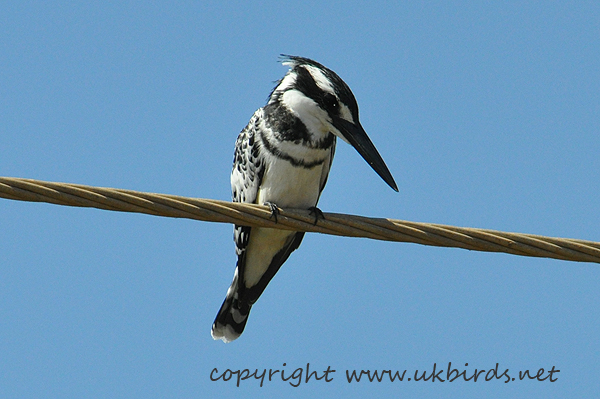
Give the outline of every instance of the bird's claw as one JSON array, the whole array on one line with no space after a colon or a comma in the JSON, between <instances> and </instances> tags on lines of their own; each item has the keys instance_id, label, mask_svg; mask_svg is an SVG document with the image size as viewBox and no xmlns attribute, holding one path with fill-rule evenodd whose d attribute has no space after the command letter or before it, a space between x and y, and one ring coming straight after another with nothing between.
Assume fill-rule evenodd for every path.
<instances>
[{"instance_id":1,"label":"bird's claw","mask_svg":"<svg viewBox=\"0 0 600 399\"><path fill-rule=\"evenodd\" d=\"M266 201L264 204L270 208L271 215L270 218L274 218L275 223L277 223L278 222L277 217L278 216L280 212L279 209L275 203Z\"/></svg>"},{"instance_id":2,"label":"bird's claw","mask_svg":"<svg viewBox=\"0 0 600 399\"><path fill-rule=\"evenodd\" d=\"M317 207L315 206L311 206L313 207L308 208L310 216L311 215L315 215L315 219L313 225L316 225L318 221L319 218L325 219L323 212Z\"/></svg>"}]
</instances>

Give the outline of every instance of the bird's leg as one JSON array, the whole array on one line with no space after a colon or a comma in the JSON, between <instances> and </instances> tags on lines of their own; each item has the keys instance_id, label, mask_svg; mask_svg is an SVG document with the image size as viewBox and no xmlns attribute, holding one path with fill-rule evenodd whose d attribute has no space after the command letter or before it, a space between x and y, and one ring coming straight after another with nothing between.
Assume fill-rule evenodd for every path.
<instances>
[{"instance_id":1,"label":"bird's leg","mask_svg":"<svg viewBox=\"0 0 600 399\"><path fill-rule=\"evenodd\" d=\"M313 225L316 225L318 221L319 218L325 219L323 212L317 207L315 206L311 206L313 207L308 208L310 216L311 215L315 214L315 220Z\"/></svg>"},{"instance_id":2,"label":"bird's leg","mask_svg":"<svg viewBox=\"0 0 600 399\"><path fill-rule=\"evenodd\" d=\"M271 214L270 218L274 218L276 224L278 222L277 217L280 212L279 209L275 203L268 201L263 203L263 205L267 206L270 208Z\"/></svg>"}]
</instances>

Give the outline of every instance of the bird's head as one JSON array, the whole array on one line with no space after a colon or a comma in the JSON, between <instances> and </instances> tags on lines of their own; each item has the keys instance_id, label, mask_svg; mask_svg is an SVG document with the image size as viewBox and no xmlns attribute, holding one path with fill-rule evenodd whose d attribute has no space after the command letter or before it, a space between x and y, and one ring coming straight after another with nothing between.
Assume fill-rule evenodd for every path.
<instances>
[{"instance_id":1,"label":"bird's head","mask_svg":"<svg viewBox=\"0 0 600 399\"><path fill-rule=\"evenodd\" d=\"M380 155L359 122L359 112L356 100L348 85L334 72L317 62L307 58L292 56L284 56L283 64L289 66L290 70L278 83L270 95L268 105L278 105L284 107L302 122L311 137L311 141L318 142L322 140L331 133L353 146L366 161L391 188L398 192L396 184L392 176Z\"/></svg>"}]
</instances>

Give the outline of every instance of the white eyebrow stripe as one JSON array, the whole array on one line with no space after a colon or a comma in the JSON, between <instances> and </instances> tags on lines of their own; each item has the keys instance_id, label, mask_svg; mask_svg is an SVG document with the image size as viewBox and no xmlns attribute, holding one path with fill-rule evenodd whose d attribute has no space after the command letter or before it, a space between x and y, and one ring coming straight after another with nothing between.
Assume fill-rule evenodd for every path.
<instances>
[{"instance_id":1,"label":"white eyebrow stripe","mask_svg":"<svg viewBox=\"0 0 600 399\"><path fill-rule=\"evenodd\" d=\"M304 68L310 73L314 80L317 85L320 88L325 91L331 93L335 95L335 92L331 83L326 77L320 69L310 65L305 65Z\"/></svg>"}]
</instances>

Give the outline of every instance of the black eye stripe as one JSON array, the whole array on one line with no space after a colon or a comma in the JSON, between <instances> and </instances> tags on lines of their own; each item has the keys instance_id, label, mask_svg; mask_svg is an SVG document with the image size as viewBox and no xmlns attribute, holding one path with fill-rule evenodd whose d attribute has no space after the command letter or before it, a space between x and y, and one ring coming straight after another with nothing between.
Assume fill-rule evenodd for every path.
<instances>
[{"instance_id":1,"label":"black eye stripe","mask_svg":"<svg viewBox=\"0 0 600 399\"><path fill-rule=\"evenodd\" d=\"M330 113L337 113L339 109L339 104L337 99L333 94L329 93L325 94L325 95L323 99L323 103L324 109L328 111Z\"/></svg>"},{"instance_id":2,"label":"black eye stripe","mask_svg":"<svg viewBox=\"0 0 600 399\"><path fill-rule=\"evenodd\" d=\"M295 88L311 99L316 100L322 95L322 90L319 88L311 74L304 68L298 68L296 72L297 74L295 85Z\"/></svg>"},{"instance_id":3,"label":"black eye stripe","mask_svg":"<svg viewBox=\"0 0 600 399\"><path fill-rule=\"evenodd\" d=\"M296 72L297 75L295 88L303 93L303 94L312 99L324 109L331 113L337 114L339 107L338 101L335 95L324 91L319 87L311 73L306 68L298 68Z\"/></svg>"}]
</instances>

